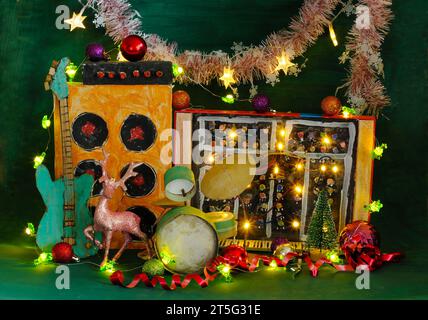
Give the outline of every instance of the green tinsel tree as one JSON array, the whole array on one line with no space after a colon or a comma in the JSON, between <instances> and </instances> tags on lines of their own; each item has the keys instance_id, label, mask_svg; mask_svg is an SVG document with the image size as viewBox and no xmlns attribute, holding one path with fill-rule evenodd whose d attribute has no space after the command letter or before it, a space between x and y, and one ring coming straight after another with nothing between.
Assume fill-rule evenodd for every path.
<instances>
[{"instance_id":1,"label":"green tinsel tree","mask_svg":"<svg viewBox=\"0 0 428 320\"><path fill-rule=\"evenodd\" d=\"M319 194L313 214L309 225L308 230L307 244L311 247L322 249L331 249L335 247L337 242L337 234L334 221L329 203L328 202L328 195L326 190L322 190Z\"/></svg>"}]
</instances>

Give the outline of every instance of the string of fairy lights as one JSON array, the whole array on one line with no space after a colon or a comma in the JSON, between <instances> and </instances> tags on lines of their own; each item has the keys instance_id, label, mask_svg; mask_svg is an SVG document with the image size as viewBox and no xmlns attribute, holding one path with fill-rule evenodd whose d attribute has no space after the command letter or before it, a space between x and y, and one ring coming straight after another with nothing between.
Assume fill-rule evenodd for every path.
<instances>
[{"instance_id":1,"label":"string of fairy lights","mask_svg":"<svg viewBox=\"0 0 428 320\"><path fill-rule=\"evenodd\" d=\"M187 75L183 67L174 63L172 69L173 74L175 78L185 77L188 82L195 84L211 95L228 104L233 104L237 101L251 101L251 99L239 99L235 85L237 82L234 76L235 71L230 65L224 66L222 75L219 78L225 89L233 91L222 96L215 93L201 83L196 81ZM44 162L49 145L51 141L51 134L50 130L54 109L49 115L44 115L41 121L41 125L48 133L48 141L43 152L35 156L33 160L35 170ZM83 15L88 5L86 3L78 13L73 12L73 16L63 22L70 24L70 31L77 29L85 29L84 21L87 17ZM277 63L275 69L276 73L282 71L286 76L290 68L295 66L295 63L291 61L290 56L283 50L281 55L276 57ZM71 63L67 66L65 71L69 81L73 82L79 70L87 57L78 65ZM319 166L319 170L323 175L329 171L335 174L340 173L340 167L335 163L327 164L321 161ZM376 142L376 146L372 151L372 158L379 160L382 158L385 149L387 149L387 144ZM343 9L329 22L328 27L330 38L334 46L338 46L338 40L333 25L334 20L343 12ZM341 112L342 117L347 119L357 115L359 113L353 108L343 106ZM383 205L378 199L366 205L365 208L370 212L379 212ZM49 253L42 252L34 263L36 265L52 261L52 255ZM216 269L225 277L226 281L230 281L230 266L220 264ZM36 233L36 229L32 223L28 223L25 229L25 234L31 237L35 237ZM280 141L276 143L275 152L285 153L285 147L284 142ZM292 189L297 194L302 195L304 191L302 184L295 184ZM299 171L303 171L305 167L304 161L300 159L295 163L295 168ZM331 143L331 138L326 135L321 140L321 144L328 145ZM291 227L297 230L300 228L300 222L296 219L291 222ZM276 177L280 172L280 167L276 163L271 171ZM247 234L252 224L248 221L243 224L243 228ZM114 265L113 265L106 265L102 271L114 272ZM208 157L208 163L214 163L216 155L211 153ZM118 49L116 61L126 61ZM234 129L229 132L229 138L234 139L238 136ZM285 137L286 132L283 128L279 133L281 137ZM106 53L108 54L116 50L116 47ZM272 261L271 267L275 267L275 261Z\"/></svg>"}]
</instances>

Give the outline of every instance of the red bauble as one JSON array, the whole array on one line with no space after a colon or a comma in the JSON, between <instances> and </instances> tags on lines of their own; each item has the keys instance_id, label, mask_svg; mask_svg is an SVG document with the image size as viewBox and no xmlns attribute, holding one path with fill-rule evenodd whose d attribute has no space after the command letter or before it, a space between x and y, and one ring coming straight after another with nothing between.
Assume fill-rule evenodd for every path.
<instances>
[{"instance_id":1,"label":"red bauble","mask_svg":"<svg viewBox=\"0 0 428 320\"><path fill-rule=\"evenodd\" d=\"M333 96L326 96L321 102L321 108L323 111L325 115L331 116L338 115L341 110L341 106L342 108L341 102L337 97Z\"/></svg>"},{"instance_id":2,"label":"red bauble","mask_svg":"<svg viewBox=\"0 0 428 320\"><path fill-rule=\"evenodd\" d=\"M190 106L190 97L188 93L186 91L182 90L178 90L173 93L172 100L172 104L175 109L179 110L187 108Z\"/></svg>"},{"instance_id":3,"label":"red bauble","mask_svg":"<svg viewBox=\"0 0 428 320\"><path fill-rule=\"evenodd\" d=\"M135 62L136 61L140 61L144 56L147 50L147 45L143 38L139 36L135 35L131 35L124 38L122 42L120 48L123 57L129 61Z\"/></svg>"},{"instance_id":4,"label":"red bauble","mask_svg":"<svg viewBox=\"0 0 428 320\"><path fill-rule=\"evenodd\" d=\"M382 264L381 260L379 259L380 253L379 244L380 246L379 234L372 225L365 221L355 221L347 225L346 225L340 234L339 239L340 248L342 249L349 264L355 268L357 266L361 264L368 264L370 260L370 270L374 270Z\"/></svg>"},{"instance_id":5,"label":"red bauble","mask_svg":"<svg viewBox=\"0 0 428 320\"><path fill-rule=\"evenodd\" d=\"M222 256L228 260L232 264L236 264L246 266L248 254L246 250L242 247L238 245L229 245L229 246L223 249L222 252Z\"/></svg>"},{"instance_id":6,"label":"red bauble","mask_svg":"<svg viewBox=\"0 0 428 320\"><path fill-rule=\"evenodd\" d=\"M353 243L358 243L362 245L370 245L374 246L379 247L380 243L378 233L372 225L365 221L358 220L346 225L340 234L339 241L341 247L346 244Z\"/></svg>"},{"instance_id":7,"label":"red bauble","mask_svg":"<svg viewBox=\"0 0 428 320\"><path fill-rule=\"evenodd\" d=\"M57 243L52 249L52 255L53 261L57 262L58 263L68 263L72 261L73 259L73 255L74 255L72 247L70 244L63 242L59 243Z\"/></svg>"}]
</instances>

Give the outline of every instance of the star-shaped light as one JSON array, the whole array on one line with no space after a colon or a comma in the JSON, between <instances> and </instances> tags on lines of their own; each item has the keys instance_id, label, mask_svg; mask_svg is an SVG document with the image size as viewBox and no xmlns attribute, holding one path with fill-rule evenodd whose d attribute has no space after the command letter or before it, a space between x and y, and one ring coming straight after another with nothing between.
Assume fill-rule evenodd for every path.
<instances>
[{"instance_id":1,"label":"star-shaped light","mask_svg":"<svg viewBox=\"0 0 428 320\"><path fill-rule=\"evenodd\" d=\"M282 55L278 57L277 56L278 63L277 68L276 66L275 71L283 70L285 74L287 74L289 68L295 65L295 64L290 61L289 56L282 52Z\"/></svg>"},{"instance_id":2,"label":"star-shaped light","mask_svg":"<svg viewBox=\"0 0 428 320\"><path fill-rule=\"evenodd\" d=\"M83 13L81 12L80 11L77 15L74 11L73 13L73 17L69 19L64 20L65 23L70 24L71 28L70 27L70 31L72 31L76 28L81 28L85 29L83 22L86 18L86 16L82 16Z\"/></svg>"},{"instance_id":3,"label":"star-shaped light","mask_svg":"<svg viewBox=\"0 0 428 320\"><path fill-rule=\"evenodd\" d=\"M226 89L232 84L236 82L233 77L234 70L228 67L224 67L224 69L223 76L218 79L222 80Z\"/></svg>"}]
</instances>

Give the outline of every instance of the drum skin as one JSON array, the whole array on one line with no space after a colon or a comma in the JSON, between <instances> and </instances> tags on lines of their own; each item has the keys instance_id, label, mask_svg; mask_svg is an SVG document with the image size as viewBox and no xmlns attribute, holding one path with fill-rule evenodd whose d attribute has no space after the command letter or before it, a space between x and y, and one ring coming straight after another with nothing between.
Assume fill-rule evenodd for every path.
<instances>
[{"instance_id":1,"label":"drum skin","mask_svg":"<svg viewBox=\"0 0 428 320\"><path fill-rule=\"evenodd\" d=\"M165 268L172 273L184 274L197 273L201 273L206 265L208 261L216 257L218 253L218 238L214 226L206 218L206 214L195 208L187 206L170 209L160 221L157 227L154 239L156 251L159 258L164 264Z\"/></svg>"}]
</instances>

